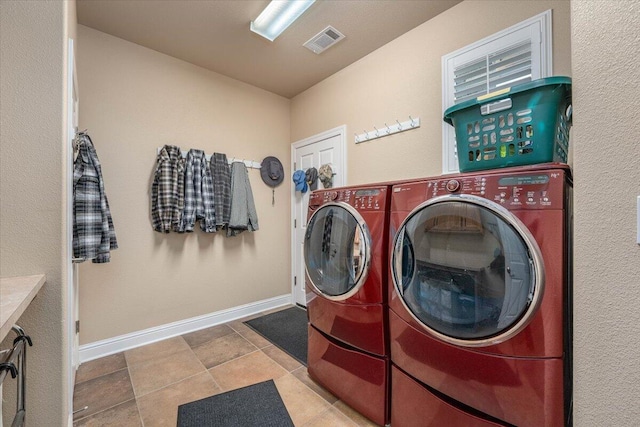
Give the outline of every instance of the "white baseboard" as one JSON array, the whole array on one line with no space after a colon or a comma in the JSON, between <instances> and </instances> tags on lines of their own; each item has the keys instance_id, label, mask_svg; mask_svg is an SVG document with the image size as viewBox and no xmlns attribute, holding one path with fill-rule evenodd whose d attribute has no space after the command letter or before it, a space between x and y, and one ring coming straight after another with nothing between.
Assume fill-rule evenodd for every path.
<instances>
[{"instance_id":1,"label":"white baseboard","mask_svg":"<svg viewBox=\"0 0 640 427\"><path fill-rule=\"evenodd\" d=\"M228 322L265 311L288 305L293 304L293 298L291 294L284 295L239 306L204 315L191 318L139 331L87 344L81 345L79 349L79 355L80 363L85 362L141 346L191 332Z\"/></svg>"}]
</instances>

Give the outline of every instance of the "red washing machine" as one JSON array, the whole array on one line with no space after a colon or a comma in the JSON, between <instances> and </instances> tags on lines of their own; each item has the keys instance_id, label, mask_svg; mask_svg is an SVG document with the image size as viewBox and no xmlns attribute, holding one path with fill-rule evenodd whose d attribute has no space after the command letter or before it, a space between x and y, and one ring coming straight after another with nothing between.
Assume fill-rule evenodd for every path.
<instances>
[{"instance_id":1,"label":"red washing machine","mask_svg":"<svg viewBox=\"0 0 640 427\"><path fill-rule=\"evenodd\" d=\"M393 427L418 426L566 426L572 423L572 277L570 252L572 183L568 166L557 164L531 166L445 176L393 187L390 220L391 245L389 314L392 369L391 420Z\"/></svg>"},{"instance_id":2,"label":"red washing machine","mask_svg":"<svg viewBox=\"0 0 640 427\"><path fill-rule=\"evenodd\" d=\"M304 241L304 256L306 271L307 307L309 319L308 374L346 403L379 425L387 424L389 417L389 354L387 308L388 238L388 221L390 197L390 186L374 184L368 186L346 187L316 191L310 194L308 223Z\"/></svg>"}]
</instances>

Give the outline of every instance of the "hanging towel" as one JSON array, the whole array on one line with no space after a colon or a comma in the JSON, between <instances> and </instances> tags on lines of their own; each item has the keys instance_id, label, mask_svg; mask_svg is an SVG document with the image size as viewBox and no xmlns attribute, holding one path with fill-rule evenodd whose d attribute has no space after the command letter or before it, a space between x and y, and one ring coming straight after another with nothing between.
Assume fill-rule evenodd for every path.
<instances>
[{"instance_id":1,"label":"hanging towel","mask_svg":"<svg viewBox=\"0 0 640 427\"><path fill-rule=\"evenodd\" d=\"M78 146L78 156L74 162L73 185L73 257L79 259L92 259L92 263L106 263L110 261L110 251L118 247L113 223L107 198L105 191L100 162L90 137L83 132L76 135L76 142Z\"/></svg>"},{"instance_id":2,"label":"hanging towel","mask_svg":"<svg viewBox=\"0 0 640 427\"><path fill-rule=\"evenodd\" d=\"M246 230L250 231L254 231L258 230L258 219L248 175L247 169L244 163L240 162L234 162L231 166L231 206L229 223L227 231L227 236L234 236Z\"/></svg>"},{"instance_id":3,"label":"hanging towel","mask_svg":"<svg viewBox=\"0 0 640 427\"><path fill-rule=\"evenodd\" d=\"M213 153L210 164L213 183L215 216L216 226L217 230L228 227L231 208L231 169L225 154L219 153Z\"/></svg>"},{"instance_id":4,"label":"hanging towel","mask_svg":"<svg viewBox=\"0 0 640 427\"><path fill-rule=\"evenodd\" d=\"M196 149L190 149L187 155L185 167L185 184L184 209L182 221L185 232L192 232L196 221L200 221L200 226L203 231L211 233L216 232L213 185L210 168L207 162L204 151Z\"/></svg>"},{"instance_id":5,"label":"hanging towel","mask_svg":"<svg viewBox=\"0 0 640 427\"><path fill-rule=\"evenodd\" d=\"M172 231L183 232L182 218L182 214L184 207L184 185L185 161L181 154L181 150L178 146L165 145L158 154L151 192L151 212L153 229L158 232L165 233Z\"/></svg>"}]
</instances>

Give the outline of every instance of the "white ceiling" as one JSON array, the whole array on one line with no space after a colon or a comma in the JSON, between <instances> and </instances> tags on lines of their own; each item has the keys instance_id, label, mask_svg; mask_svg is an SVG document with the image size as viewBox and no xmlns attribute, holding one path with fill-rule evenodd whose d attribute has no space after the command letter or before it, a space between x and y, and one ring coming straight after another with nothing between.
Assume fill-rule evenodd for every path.
<instances>
[{"instance_id":1,"label":"white ceiling","mask_svg":"<svg viewBox=\"0 0 640 427\"><path fill-rule=\"evenodd\" d=\"M249 25L268 4L269 0L77 0L78 23L84 25L289 98L294 96L456 4L462 0L319 0L297 21L272 43L249 30ZM301 45L330 24L347 37L318 56Z\"/></svg>"}]
</instances>

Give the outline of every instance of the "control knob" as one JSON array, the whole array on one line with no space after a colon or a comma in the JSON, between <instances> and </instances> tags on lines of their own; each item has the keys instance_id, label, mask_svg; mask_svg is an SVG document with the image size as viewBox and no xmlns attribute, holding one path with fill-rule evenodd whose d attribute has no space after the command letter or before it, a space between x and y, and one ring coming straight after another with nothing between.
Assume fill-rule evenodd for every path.
<instances>
[{"instance_id":1,"label":"control knob","mask_svg":"<svg viewBox=\"0 0 640 427\"><path fill-rule=\"evenodd\" d=\"M460 187L460 183L458 180L452 179L446 183L446 190L452 193L456 192Z\"/></svg>"}]
</instances>

